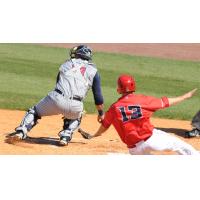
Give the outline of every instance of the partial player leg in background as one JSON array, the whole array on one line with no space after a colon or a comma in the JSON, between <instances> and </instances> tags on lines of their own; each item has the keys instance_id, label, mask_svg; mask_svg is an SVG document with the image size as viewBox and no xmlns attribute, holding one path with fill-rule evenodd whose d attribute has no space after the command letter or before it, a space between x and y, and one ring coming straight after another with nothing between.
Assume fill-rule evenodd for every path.
<instances>
[{"instance_id":1,"label":"partial player leg in background","mask_svg":"<svg viewBox=\"0 0 200 200\"><path fill-rule=\"evenodd\" d=\"M198 111L194 117L193 116L192 122L192 126L200 130L200 110L199 113Z\"/></svg>"},{"instance_id":2,"label":"partial player leg in background","mask_svg":"<svg viewBox=\"0 0 200 200\"><path fill-rule=\"evenodd\" d=\"M198 151L196 150L190 145L176 137L173 136L167 133L160 130L154 129L153 132L153 134L147 141L138 143L136 147L132 149L129 150L131 154L135 154L135 155L139 154L143 154L145 155L150 154L151 151L173 151L181 155L200 155Z\"/></svg>"},{"instance_id":3,"label":"partial player leg in background","mask_svg":"<svg viewBox=\"0 0 200 200\"><path fill-rule=\"evenodd\" d=\"M64 146L68 144L71 141L72 137L72 136L74 132L79 126L81 122L81 118L77 119L64 119L64 121L63 130L59 133L60 141L60 145Z\"/></svg>"},{"instance_id":4,"label":"partial player leg in background","mask_svg":"<svg viewBox=\"0 0 200 200\"><path fill-rule=\"evenodd\" d=\"M194 129L185 133L185 137L188 138L195 137L199 137L200 135L200 110L199 113L198 111L194 117L193 117L192 121L192 125L194 128Z\"/></svg>"}]
</instances>

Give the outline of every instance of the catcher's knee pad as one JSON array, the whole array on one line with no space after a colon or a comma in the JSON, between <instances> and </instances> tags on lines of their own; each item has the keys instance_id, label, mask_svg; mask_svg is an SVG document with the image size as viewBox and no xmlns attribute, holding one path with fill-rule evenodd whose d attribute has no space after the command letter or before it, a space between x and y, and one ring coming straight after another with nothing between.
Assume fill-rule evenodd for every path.
<instances>
[{"instance_id":1,"label":"catcher's knee pad","mask_svg":"<svg viewBox=\"0 0 200 200\"><path fill-rule=\"evenodd\" d=\"M79 126L81 122L81 118L77 119L64 119L64 122L63 129L59 134L60 137L69 137L71 138L73 133Z\"/></svg>"},{"instance_id":2,"label":"catcher's knee pad","mask_svg":"<svg viewBox=\"0 0 200 200\"><path fill-rule=\"evenodd\" d=\"M37 124L37 120L41 118L42 117L39 117L36 111L35 107L33 107L29 109L26 113L20 125L20 126L15 129L17 131L24 131L22 132L26 134L29 131Z\"/></svg>"}]
</instances>

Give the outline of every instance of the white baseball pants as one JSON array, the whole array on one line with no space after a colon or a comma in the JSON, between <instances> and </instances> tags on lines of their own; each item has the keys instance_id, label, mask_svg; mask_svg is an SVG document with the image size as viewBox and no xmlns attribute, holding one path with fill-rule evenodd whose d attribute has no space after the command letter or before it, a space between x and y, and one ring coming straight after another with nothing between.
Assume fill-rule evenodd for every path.
<instances>
[{"instance_id":1,"label":"white baseball pants","mask_svg":"<svg viewBox=\"0 0 200 200\"><path fill-rule=\"evenodd\" d=\"M146 141L142 141L136 144L136 147L132 148L129 149L129 153L133 155L150 155L151 153L151 151L165 151L165 150L169 151L173 151L180 155L200 155L200 153L196 150L190 145L180 139L165 132L154 128L152 136L147 140Z\"/></svg>"}]
</instances>

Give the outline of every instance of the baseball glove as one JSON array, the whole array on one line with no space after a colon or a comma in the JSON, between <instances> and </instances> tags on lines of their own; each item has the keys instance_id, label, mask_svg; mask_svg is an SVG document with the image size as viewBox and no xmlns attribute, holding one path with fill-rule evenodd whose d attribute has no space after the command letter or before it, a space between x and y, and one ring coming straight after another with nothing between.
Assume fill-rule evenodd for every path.
<instances>
[{"instance_id":1,"label":"baseball glove","mask_svg":"<svg viewBox=\"0 0 200 200\"><path fill-rule=\"evenodd\" d=\"M84 139L90 139L94 137L90 134L84 131L80 128L78 130L79 134L80 133Z\"/></svg>"}]
</instances>

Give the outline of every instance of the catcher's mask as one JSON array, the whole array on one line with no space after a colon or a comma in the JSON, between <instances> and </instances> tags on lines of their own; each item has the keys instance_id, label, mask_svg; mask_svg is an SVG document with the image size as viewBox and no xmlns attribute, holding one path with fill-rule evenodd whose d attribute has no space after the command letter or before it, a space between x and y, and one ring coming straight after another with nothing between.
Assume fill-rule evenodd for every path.
<instances>
[{"instance_id":1,"label":"catcher's mask","mask_svg":"<svg viewBox=\"0 0 200 200\"><path fill-rule=\"evenodd\" d=\"M136 88L136 86L135 81L133 77L129 75L120 75L117 82L118 88L117 87L117 92L120 94L122 94L130 92L135 92Z\"/></svg>"},{"instance_id":2,"label":"catcher's mask","mask_svg":"<svg viewBox=\"0 0 200 200\"><path fill-rule=\"evenodd\" d=\"M81 45L73 47L70 51L70 57L73 58L80 58L84 60L92 60L92 49L89 47L85 45Z\"/></svg>"}]
</instances>

